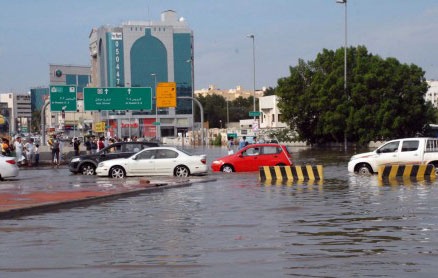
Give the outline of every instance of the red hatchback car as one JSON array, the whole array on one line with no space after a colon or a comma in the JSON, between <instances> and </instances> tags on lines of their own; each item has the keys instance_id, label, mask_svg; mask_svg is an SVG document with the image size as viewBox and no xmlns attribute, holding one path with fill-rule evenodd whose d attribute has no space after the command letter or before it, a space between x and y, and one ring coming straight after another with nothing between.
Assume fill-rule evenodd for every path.
<instances>
[{"instance_id":1,"label":"red hatchback car","mask_svg":"<svg viewBox=\"0 0 438 278\"><path fill-rule=\"evenodd\" d=\"M212 162L211 169L215 172L240 172L259 171L259 166L288 166L293 165L292 161L292 157L286 146L278 144L265 143L263 144L251 144L233 154L219 158Z\"/></svg>"}]
</instances>

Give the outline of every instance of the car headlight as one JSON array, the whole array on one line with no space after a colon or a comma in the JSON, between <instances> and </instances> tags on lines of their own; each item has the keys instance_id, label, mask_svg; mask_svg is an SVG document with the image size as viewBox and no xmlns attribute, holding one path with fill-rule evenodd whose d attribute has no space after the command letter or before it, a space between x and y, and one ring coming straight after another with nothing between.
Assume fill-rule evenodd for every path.
<instances>
[{"instance_id":1,"label":"car headlight","mask_svg":"<svg viewBox=\"0 0 438 278\"><path fill-rule=\"evenodd\" d=\"M81 161L80 160L80 158L78 157L74 157L76 158L72 158L71 161L72 163L77 162Z\"/></svg>"}]
</instances>

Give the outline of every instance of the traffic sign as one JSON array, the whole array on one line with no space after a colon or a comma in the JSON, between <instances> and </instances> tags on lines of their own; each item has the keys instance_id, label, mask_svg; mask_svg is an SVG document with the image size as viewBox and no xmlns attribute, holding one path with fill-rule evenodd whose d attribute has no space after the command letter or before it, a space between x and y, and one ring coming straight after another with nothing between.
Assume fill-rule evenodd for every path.
<instances>
[{"instance_id":1,"label":"traffic sign","mask_svg":"<svg viewBox=\"0 0 438 278\"><path fill-rule=\"evenodd\" d=\"M261 114L261 112L257 111L250 111L249 114L249 116L254 117L262 115Z\"/></svg>"},{"instance_id":2,"label":"traffic sign","mask_svg":"<svg viewBox=\"0 0 438 278\"><path fill-rule=\"evenodd\" d=\"M50 95L50 109L52 112L71 111L77 112L77 87L73 85L49 85Z\"/></svg>"},{"instance_id":3,"label":"traffic sign","mask_svg":"<svg viewBox=\"0 0 438 278\"><path fill-rule=\"evenodd\" d=\"M84 88L84 111L100 111L123 110L152 110L152 91L150 87L119 87L115 88Z\"/></svg>"},{"instance_id":4,"label":"traffic sign","mask_svg":"<svg viewBox=\"0 0 438 278\"><path fill-rule=\"evenodd\" d=\"M96 132L100 132L100 133L105 131L105 126L106 128L105 122L96 122L94 125L94 131Z\"/></svg>"},{"instance_id":5,"label":"traffic sign","mask_svg":"<svg viewBox=\"0 0 438 278\"><path fill-rule=\"evenodd\" d=\"M158 126L162 123L158 122L153 122L152 124L156 126Z\"/></svg>"},{"instance_id":6,"label":"traffic sign","mask_svg":"<svg viewBox=\"0 0 438 278\"><path fill-rule=\"evenodd\" d=\"M156 99L157 103L157 107L161 108L176 107L176 83L174 82L159 82L157 86Z\"/></svg>"}]
</instances>

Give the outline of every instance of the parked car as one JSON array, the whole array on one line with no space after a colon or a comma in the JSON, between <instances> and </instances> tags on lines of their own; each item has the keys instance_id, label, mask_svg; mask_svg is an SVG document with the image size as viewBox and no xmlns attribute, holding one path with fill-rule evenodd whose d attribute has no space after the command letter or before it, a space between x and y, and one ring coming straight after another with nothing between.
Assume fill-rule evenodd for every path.
<instances>
[{"instance_id":1,"label":"parked car","mask_svg":"<svg viewBox=\"0 0 438 278\"><path fill-rule=\"evenodd\" d=\"M211 165L211 169L215 172L239 172L258 171L260 166L289 166L293 164L291 155L286 146L272 143L262 143L260 144L251 144L238 151L234 154L228 155L214 160Z\"/></svg>"},{"instance_id":2,"label":"parked car","mask_svg":"<svg viewBox=\"0 0 438 278\"><path fill-rule=\"evenodd\" d=\"M108 176L114 178L123 178L127 176L143 176L162 175L182 177L186 177L192 175L206 174L208 171L208 167L206 164L206 154L194 155L173 147L152 147L141 151L131 157L104 161L100 163L96 169L97 176Z\"/></svg>"},{"instance_id":3,"label":"parked car","mask_svg":"<svg viewBox=\"0 0 438 278\"><path fill-rule=\"evenodd\" d=\"M0 154L0 180L2 180L6 178L14 177L18 176L19 172L19 169L16 163L15 157L4 156Z\"/></svg>"},{"instance_id":4,"label":"parked car","mask_svg":"<svg viewBox=\"0 0 438 278\"><path fill-rule=\"evenodd\" d=\"M81 173L84 175L95 175L95 170L98 164L103 161L108 160L119 158L124 158L129 157L141 150L145 148L151 147L155 147L160 146L154 142L142 142L118 142L110 145L101 150L95 154L83 155L76 157L72 158L69 164L69 168L71 172L76 173Z\"/></svg>"}]
</instances>

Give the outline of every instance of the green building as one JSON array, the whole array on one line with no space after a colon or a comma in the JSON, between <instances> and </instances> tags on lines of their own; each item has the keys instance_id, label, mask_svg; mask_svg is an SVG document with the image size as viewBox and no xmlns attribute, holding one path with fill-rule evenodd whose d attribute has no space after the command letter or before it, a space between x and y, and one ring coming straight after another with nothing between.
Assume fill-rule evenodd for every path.
<instances>
[{"instance_id":1,"label":"green building","mask_svg":"<svg viewBox=\"0 0 438 278\"><path fill-rule=\"evenodd\" d=\"M193 101L189 98L182 99L177 97L193 97L193 34L183 18L178 18L176 12L169 10L162 13L160 21L129 21L117 27L103 26L92 30L89 37L90 41L92 87L152 87L152 111L101 111L101 119L107 122L107 127L112 136L124 137L129 136L135 136L147 138L173 136L193 128ZM176 107L156 109L155 96L155 89L160 82L176 82L177 103Z\"/></svg>"}]
</instances>

